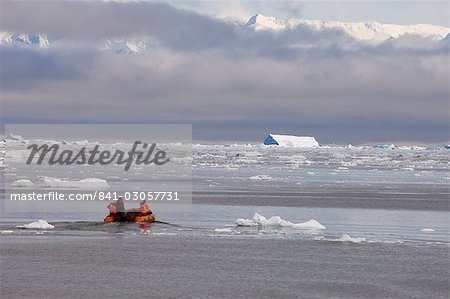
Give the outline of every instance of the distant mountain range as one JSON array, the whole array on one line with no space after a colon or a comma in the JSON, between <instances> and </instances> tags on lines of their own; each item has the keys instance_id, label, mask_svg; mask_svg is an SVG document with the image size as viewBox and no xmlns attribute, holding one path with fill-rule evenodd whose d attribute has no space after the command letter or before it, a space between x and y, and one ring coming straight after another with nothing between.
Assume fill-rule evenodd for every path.
<instances>
[{"instance_id":1,"label":"distant mountain range","mask_svg":"<svg viewBox=\"0 0 450 299\"><path fill-rule=\"evenodd\" d=\"M340 30L354 39L379 43L394 38L394 39L406 34L432 38L432 39L439 40L446 38L450 32L450 28L434 25L425 24L409 25L403 25L383 24L376 22L348 22L326 21L313 20L291 19L283 20L272 17L268 17L260 14L256 14L243 26L246 28L251 28L256 31L275 31L292 30L300 26L315 31L323 32L331 30Z\"/></svg>"},{"instance_id":2,"label":"distant mountain range","mask_svg":"<svg viewBox=\"0 0 450 299\"><path fill-rule=\"evenodd\" d=\"M247 23L236 27L236 30L249 32L268 31L276 33L301 28L320 33L339 31L356 40L370 44L378 44L390 40L394 40L402 36L408 35L417 36L435 41L442 41L446 43L450 42L450 28L434 25L425 24L409 25L403 25L383 24L376 22L345 22L293 19L282 19L256 14L249 19ZM99 41L94 46L101 50L108 50L118 54L135 54L144 51L157 45L157 41L153 41L148 37L143 38L123 39L111 39ZM38 34L34 34L11 32L0 32L0 45L4 46L27 47L32 46L42 48L47 48L59 41L50 38L44 33Z\"/></svg>"},{"instance_id":3,"label":"distant mountain range","mask_svg":"<svg viewBox=\"0 0 450 299\"><path fill-rule=\"evenodd\" d=\"M37 46L41 48L47 48L50 44L46 34L36 34L16 33L4 32L0 32L0 45L22 46L26 45L30 45Z\"/></svg>"},{"instance_id":4,"label":"distant mountain range","mask_svg":"<svg viewBox=\"0 0 450 299\"><path fill-rule=\"evenodd\" d=\"M24 47L31 46L42 48L48 48L54 44L58 40L52 40L45 34L32 34L20 33L0 32L0 45ZM118 54L129 54L142 52L155 44L147 38L140 39L132 39L128 40L122 39L110 39L98 42L95 46L100 50L110 50Z\"/></svg>"}]
</instances>

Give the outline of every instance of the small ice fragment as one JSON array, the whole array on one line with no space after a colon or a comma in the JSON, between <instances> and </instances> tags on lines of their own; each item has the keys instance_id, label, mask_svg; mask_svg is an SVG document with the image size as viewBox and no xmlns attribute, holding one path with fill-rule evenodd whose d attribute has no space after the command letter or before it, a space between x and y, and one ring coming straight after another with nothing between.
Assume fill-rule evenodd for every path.
<instances>
[{"instance_id":1,"label":"small ice fragment","mask_svg":"<svg viewBox=\"0 0 450 299\"><path fill-rule=\"evenodd\" d=\"M295 228L302 229L326 229L326 227L321 224L317 221L313 219L310 219L309 221L302 223L293 224L294 229Z\"/></svg>"},{"instance_id":2,"label":"small ice fragment","mask_svg":"<svg viewBox=\"0 0 450 299\"><path fill-rule=\"evenodd\" d=\"M266 181L273 180L273 178L267 175L256 175L251 177L248 179L253 180L264 180Z\"/></svg>"},{"instance_id":3,"label":"small ice fragment","mask_svg":"<svg viewBox=\"0 0 450 299\"><path fill-rule=\"evenodd\" d=\"M47 221L39 219L38 221L23 225L19 226L15 226L18 228L31 229L54 229L55 227L47 222Z\"/></svg>"},{"instance_id":4,"label":"small ice fragment","mask_svg":"<svg viewBox=\"0 0 450 299\"><path fill-rule=\"evenodd\" d=\"M73 144L75 145L79 145L84 146L89 145L89 141L87 140L83 140L81 141L74 141Z\"/></svg>"},{"instance_id":5,"label":"small ice fragment","mask_svg":"<svg viewBox=\"0 0 450 299\"><path fill-rule=\"evenodd\" d=\"M6 151L5 156L4 156L7 160L12 161L26 161L28 160L30 155L30 151L28 150L24 150L18 149L16 150L10 150ZM37 152L36 157L38 157L41 155L38 153Z\"/></svg>"},{"instance_id":6,"label":"small ice fragment","mask_svg":"<svg viewBox=\"0 0 450 299\"><path fill-rule=\"evenodd\" d=\"M335 241L342 242L359 243L366 242L366 239L364 238L359 237L355 238L350 237L348 234L343 234L341 238L335 240Z\"/></svg>"},{"instance_id":7,"label":"small ice fragment","mask_svg":"<svg viewBox=\"0 0 450 299\"><path fill-rule=\"evenodd\" d=\"M368 241L364 238L359 238L361 237L355 238L354 238L350 236L347 234L343 234L341 237L336 239L326 238L322 236L318 236L314 237L314 240L321 241L342 242L347 243L360 243Z\"/></svg>"},{"instance_id":8,"label":"small ice fragment","mask_svg":"<svg viewBox=\"0 0 450 299\"><path fill-rule=\"evenodd\" d=\"M24 141L24 138L22 136L10 133L9 135L8 133L7 139L17 141Z\"/></svg>"},{"instance_id":9,"label":"small ice fragment","mask_svg":"<svg viewBox=\"0 0 450 299\"><path fill-rule=\"evenodd\" d=\"M429 228L424 228L420 231L423 232L433 232L436 230Z\"/></svg>"},{"instance_id":10,"label":"small ice fragment","mask_svg":"<svg viewBox=\"0 0 450 299\"><path fill-rule=\"evenodd\" d=\"M32 187L35 185L30 180L26 179L20 179L22 180L13 181L15 182L11 183L11 187Z\"/></svg>"},{"instance_id":11,"label":"small ice fragment","mask_svg":"<svg viewBox=\"0 0 450 299\"><path fill-rule=\"evenodd\" d=\"M77 181L72 181L64 179L52 178L54 177L41 176L39 185L43 187L56 188L85 188L94 189L98 188L101 189L105 188L109 188L110 186L106 180L97 178L88 178Z\"/></svg>"},{"instance_id":12,"label":"small ice fragment","mask_svg":"<svg viewBox=\"0 0 450 299\"><path fill-rule=\"evenodd\" d=\"M0 230L0 234L9 234L14 232L15 231L9 230Z\"/></svg>"},{"instance_id":13,"label":"small ice fragment","mask_svg":"<svg viewBox=\"0 0 450 299\"><path fill-rule=\"evenodd\" d=\"M235 221L236 225L241 226L258 226L258 224L253 222L253 220L249 219L244 219L240 218Z\"/></svg>"},{"instance_id":14,"label":"small ice fragment","mask_svg":"<svg viewBox=\"0 0 450 299\"><path fill-rule=\"evenodd\" d=\"M232 233L233 231L232 229L228 228L217 228L213 231L216 233Z\"/></svg>"}]
</instances>

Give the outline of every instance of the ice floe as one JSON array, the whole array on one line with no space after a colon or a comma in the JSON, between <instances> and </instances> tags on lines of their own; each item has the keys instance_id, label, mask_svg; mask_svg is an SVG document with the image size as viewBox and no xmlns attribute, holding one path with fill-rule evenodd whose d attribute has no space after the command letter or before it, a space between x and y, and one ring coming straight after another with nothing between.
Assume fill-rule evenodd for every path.
<instances>
[{"instance_id":1,"label":"ice floe","mask_svg":"<svg viewBox=\"0 0 450 299\"><path fill-rule=\"evenodd\" d=\"M249 180L264 181L269 181L274 179L270 176L266 175L257 175L249 177Z\"/></svg>"},{"instance_id":2,"label":"ice floe","mask_svg":"<svg viewBox=\"0 0 450 299\"><path fill-rule=\"evenodd\" d=\"M40 179L39 185L43 187L56 188L108 188L110 187L107 181L103 179L95 178L88 178L76 181L77 180L71 180L61 179L43 176L38 179Z\"/></svg>"},{"instance_id":3,"label":"ice floe","mask_svg":"<svg viewBox=\"0 0 450 299\"><path fill-rule=\"evenodd\" d=\"M351 243L361 243L366 242L368 241L364 238L358 237L354 238L347 234L343 234L340 238L326 238L322 236L319 236L314 238L315 240L336 242Z\"/></svg>"},{"instance_id":4,"label":"ice floe","mask_svg":"<svg viewBox=\"0 0 450 299\"><path fill-rule=\"evenodd\" d=\"M6 151L5 155L5 159L9 161L9 160L14 161L27 161L30 155L30 150L26 150L19 149L15 150L10 150ZM34 158L39 157L39 153L38 152Z\"/></svg>"},{"instance_id":5,"label":"ice floe","mask_svg":"<svg viewBox=\"0 0 450 299\"><path fill-rule=\"evenodd\" d=\"M15 232L12 230L0 230L0 234L10 234Z\"/></svg>"},{"instance_id":6,"label":"ice floe","mask_svg":"<svg viewBox=\"0 0 450 299\"><path fill-rule=\"evenodd\" d=\"M232 233L233 231L232 229L228 228L218 228L213 231L216 233Z\"/></svg>"},{"instance_id":7,"label":"ice floe","mask_svg":"<svg viewBox=\"0 0 450 299\"><path fill-rule=\"evenodd\" d=\"M241 226L252 226L275 227L288 227L296 229L326 229L326 227L321 224L317 221L311 218L309 221L301 223L292 223L288 221L283 219L279 216L273 216L268 219L265 217L257 213L256 212L252 219L237 219L235 222L236 225Z\"/></svg>"},{"instance_id":8,"label":"ice floe","mask_svg":"<svg viewBox=\"0 0 450 299\"><path fill-rule=\"evenodd\" d=\"M49 229L54 229L55 227L47 222L47 221L39 219L38 221L23 225L16 226L17 228L30 229L44 229L42 230Z\"/></svg>"},{"instance_id":9,"label":"ice floe","mask_svg":"<svg viewBox=\"0 0 450 299\"><path fill-rule=\"evenodd\" d=\"M434 232L435 230L431 228L424 228L419 231L423 232Z\"/></svg>"},{"instance_id":10,"label":"ice floe","mask_svg":"<svg viewBox=\"0 0 450 299\"><path fill-rule=\"evenodd\" d=\"M381 149L395 149L395 145L393 144L376 144L372 146L374 147L372 148Z\"/></svg>"},{"instance_id":11,"label":"ice floe","mask_svg":"<svg viewBox=\"0 0 450 299\"><path fill-rule=\"evenodd\" d=\"M13 181L15 182L11 183L11 187L31 187L35 186L34 183L27 179L20 179L22 180Z\"/></svg>"},{"instance_id":12,"label":"ice floe","mask_svg":"<svg viewBox=\"0 0 450 299\"><path fill-rule=\"evenodd\" d=\"M22 136L10 133L9 135L8 133L7 139L9 140L20 141L24 141L24 138Z\"/></svg>"}]
</instances>

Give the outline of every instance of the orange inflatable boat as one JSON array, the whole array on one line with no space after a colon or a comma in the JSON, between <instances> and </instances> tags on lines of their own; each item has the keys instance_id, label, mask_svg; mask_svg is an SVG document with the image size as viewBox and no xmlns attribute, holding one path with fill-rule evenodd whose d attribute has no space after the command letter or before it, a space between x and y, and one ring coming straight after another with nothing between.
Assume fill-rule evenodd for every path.
<instances>
[{"instance_id":1,"label":"orange inflatable boat","mask_svg":"<svg viewBox=\"0 0 450 299\"><path fill-rule=\"evenodd\" d=\"M155 221L155 215L153 214L141 215L140 213L136 213L128 212L130 213L126 213L126 217L123 219L109 215L108 216L104 218L104 222L108 223L115 222L125 222L146 223L150 223Z\"/></svg>"}]
</instances>

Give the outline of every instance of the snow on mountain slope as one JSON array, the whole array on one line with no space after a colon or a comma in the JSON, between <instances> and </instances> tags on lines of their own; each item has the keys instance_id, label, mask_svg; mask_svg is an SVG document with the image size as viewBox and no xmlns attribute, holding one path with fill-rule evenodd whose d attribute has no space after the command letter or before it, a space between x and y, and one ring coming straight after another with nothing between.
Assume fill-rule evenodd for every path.
<instances>
[{"instance_id":1,"label":"snow on mountain slope","mask_svg":"<svg viewBox=\"0 0 450 299\"><path fill-rule=\"evenodd\" d=\"M261 30L274 30L274 31L287 29L286 23L282 20L278 19L274 17L269 17L259 14L255 14L257 15L252 16L244 26L248 28L252 28L256 31Z\"/></svg>"},{"instance_id":2,"label":"snow on mountain slope","mask_svg":"<svg viewBox=\"0 0 450 299\"><path fill-rule=\"evenodd\" d=\"M0 32L0 45L26 46L37 46L41 48L46 48L50 45L48 38L45 34L32 34L18 33Z\"/></svg>"},{"instance_id":3,"label":"snow on mountain slope","mask_svg":"<svg viewBox=\"0 0 450 299\"><path fill-rule=\"evenodd\" d=\"M431 41L440 41L444 46L448 44L450 28L440 26L423 24L413 25L401 25L383 24L375 22L359 22L355 23L347 22L292 19L283 20L275 17L270 17L259 14L256 14L250 18L246 24L242 26L236 25L236 30L251 33L257 31L268 31L277 33L287 30L302 28L320 33L330 32L334 30L339 30L358 41L375 45L388 41L394 41L403 36L414 36L420 38L425 38ZM142 52L157 45L159 41L151 39L147 36L141 37L132 37L124 39L111 39L101 40L93 43L93 47L103 50L111 51L117 54L134 54ZM50 39L44 34L32 34L12 32L0 32L0 45L3 46L48 48L52 46L53 42L58 42L58 45L67 46L66 40L58 40Z\"/></svg>"},{"instance_id":4,"label":"snow on mountain slope","mask_svg":"<svg viewBox=\"0 0 450 299\"><path fill-rule=\"evenodd\" d=\"M22 33L0 32L0 45L6 46L31 47L47 48L52 45L52 41L50 41L46 34L30 34ZM132 54L141 52L154 45L148 38L144 38L140 39L132 39L128 40L122 39L110 39L99 42L97 48L100 50L110 50L117 54Z\"/></svg>"},{"instance_id":5,"label":"snow on mountain slope","mask_svg":"<svg viewBox=\"0 0 450 299\"><path fill-rule=\"evenodd\" d=\"M120 40L106 40L103 46L100 47L100 50L110 50L117 54L135 54L144 51L154 45L146 38L141 39L125 40L122 39Z\"/></svg>"},{"instance_id":6,"label":"snow on mountain slope","mask_svg":"<svg viewBox=\"0 0 450 299\"><path fill-rule=\"evenodd\" d=\"M256 31L265 30L279 31L296 28L302 26L315 31L341 30L350 36L356 39L365 41L382 42L392 38L397 38L405 34L416 35L423 37L430 37L437 40L444 39L450 32L450 28L441 26L424 24L410 25L403 25L383 24L376 22L355 22L357 23L330 21L311 20L293 19L283 20L273 17L269 17L257 14L250 18L248 22L244 26L244 28L252 29Z\"/></svg>"}]
</instances>

